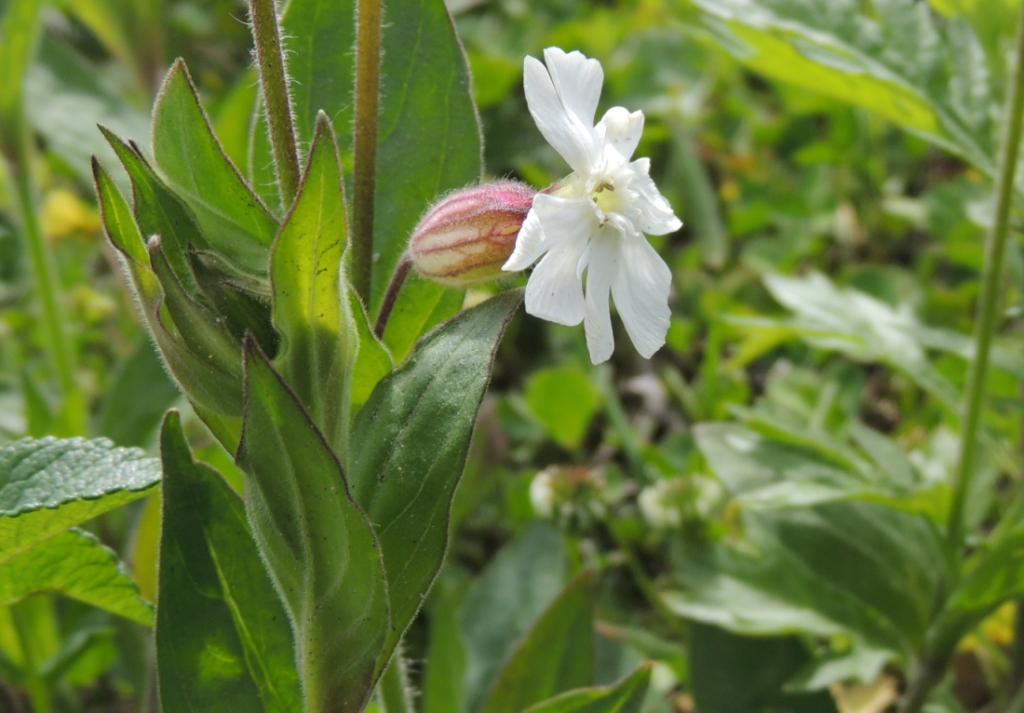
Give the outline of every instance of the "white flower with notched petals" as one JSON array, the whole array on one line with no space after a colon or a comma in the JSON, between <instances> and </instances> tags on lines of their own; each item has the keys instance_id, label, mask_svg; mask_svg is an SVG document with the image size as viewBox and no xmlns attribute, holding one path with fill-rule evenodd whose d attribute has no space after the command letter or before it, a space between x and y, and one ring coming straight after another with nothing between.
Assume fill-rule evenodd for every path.
<instances>
[{"instance_id":1,"label":"white flower with notched petals","mask_svg":"<svg viewBox=\"0 0 1024 713\"><path fill-rule=\"evenodd\" d=\"M668 234L682 225L649 176L649 158L630 160L643 131L644 113L613 106L595 126L593 122L603 81L601 63L577 53L549 47L544 53L546 66L531 56L526 58L524 84L528 106L542 134L574 170L572 174L535 198L504 270L518 272L538 261L527 283L525 304L528 314L571 327L583 321L592 362L598 364L610 358L614 346L608 296L613 299L631 340L641 355L648 358L664 344L670 316L668 302L672 273L644 236Z\"/></svg>"}]
</instances>

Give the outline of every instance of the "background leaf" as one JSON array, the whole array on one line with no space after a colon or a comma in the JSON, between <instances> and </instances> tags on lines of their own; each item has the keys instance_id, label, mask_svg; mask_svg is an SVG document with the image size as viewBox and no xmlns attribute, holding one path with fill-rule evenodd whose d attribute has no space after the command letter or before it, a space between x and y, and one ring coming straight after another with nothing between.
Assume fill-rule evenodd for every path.
<instances>
[{"instance_id":1,"label":"background leaf","mask_svg":"<svg viewBox=\"0 0 1024 713\"><path fill-rule=\"evenodd\" d=\"M145 625L151 625L153 618L153 607L140 596L138 587L125 567L114 552L100 543L95 536L77 529L72 529L54 536L30 550L4 560L0 567L0 606L9 605L35 592L52 591L111 612Z\"/></svg>"},{"instance_id":2,"label":"background leaf","mask_svg":"<svg viewBox=\"0 0 1024 713\"><path fill-rule=\"evenodd\" d=\"M107 439L57 439L49 437L37 440L24 439L0 448L0 562L27 550L43 540L100 514L144 496L160 480L160 463L136 448L118 448Z\"/></svg>"},{"instance_id":3,"label":"background leaf","mask_svg":"<svg viewBox=\"0 0 1024 713\"><path fill-rule=\"evenodd\" d=\"M481 713L518 713L531 705L568 690L589 685L592 681L594 665L593 600L593 578L588 572L571 581L550 606L540 617L503 666L480 709Z\"/></svg>"},{"instance_id":4,"label":"background leaf","mask_svg":"<svg viewBox=\"0 0 1024 713\"><path fill-rule=\"evenodd\" d=\"M160 443L165 475L163 485L164 504L159 573L160 603L157 613L156 643L161 705L166 710L209 710L238 706L247 711L288 712L301 710L302 702L290 624L257 551L247 525L243 502L213 469L194 461L174 410L165 417Z\"/></svg>"},{"instance_id":5,"label":"background leaf","mask_svg":"<svg viewBox=\"0 0 1024 713\"><path fill-rule=\"evenodd\" d=\"M524 713L640 713L646 695L652 667L648 664L611 686L569 692L531 707Z\"/></svg>"},{"instance_id":6,"label":"background leaf","mask_svg":"<svg viewBox=\"0 0 1024 713\"><path fill-rule=\"evenodd\" d=\"M578 447L600 402L599 392L587 374L575 367L558 367L538 370L531 376L526 389L526 400L531 412L541 423L552 438L566 449L572 450Z\"/></svg>"}]
</instances>

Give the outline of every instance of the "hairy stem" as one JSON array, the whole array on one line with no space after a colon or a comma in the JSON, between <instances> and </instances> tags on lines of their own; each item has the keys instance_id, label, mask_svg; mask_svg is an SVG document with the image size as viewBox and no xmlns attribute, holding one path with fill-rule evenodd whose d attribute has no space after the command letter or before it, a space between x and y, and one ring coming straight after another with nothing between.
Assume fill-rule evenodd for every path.
<instances>
[{"instance_id":1,"label":"hairy stem","mask_svg":"<svg viewBox=\"0 0 1024 713\"><path fill-rule=\"evenodd\" d=\"M283 207L286 211L295 199L301 180L301 172L285 60L280 37L280 29L274 0L249 0L250 15L263 97Z\"/></svg>"},{"instance_id":2,"label":"hairy stem","mask_svg":"<svg viewBox=\"0 0 1024 713\"><path fill-rule=\"evenodd\" d=\"M410 699L410 689L405 668L405 663L402 658L402 650L400 646L394 653L390 662L381 677L378 688L383 706L384 713L413 713L415 709Z\"/></svg>"},{"instance_id":3,"label":"hairy stem","mask_svg":"<svg viewBox=\"0 0 1024 713\"><path fill-rule=\"evenodd\" d=\"M995 218L986 243L985 261L982 276L982 290L975 336L975 349L969 372L961 428L961 447L956 472L955 489L948 522L948 539L953 548L959 548L962 540L964 507L971 483L991 344L997 320L1005 250L1007 240L1009 215L1014 191L1016 166L1020 148L1024 110L1024 9L1018 19L1016 51L1004 137L1000 157L1000 166L996 189L997 198Z\"/></svg>"},{"instance_id":4,"label":"hairy stem","mask_svg":"<svg viewBox=\"0 0 1024 713\"><path fill-rule=\"evenodd\" d=\"M411 258L404 252L399 260L385 294L374 326L374 333L380 339L383 335L399 294L412 266Z\"/></svg>"},{"instance_id":5,"label":"hairy stem","mask_svg":"<svg viewBox=\"0 0 1024 713\"><path fill-rule=\"evenodd\" d=\"M353 288L369 311L372 279L374 215L380 86L382 5L382 0L358 0L356 18L356 55L354 141L354 170L351 248L351 279Z\"/></svg>"}]
</instances>

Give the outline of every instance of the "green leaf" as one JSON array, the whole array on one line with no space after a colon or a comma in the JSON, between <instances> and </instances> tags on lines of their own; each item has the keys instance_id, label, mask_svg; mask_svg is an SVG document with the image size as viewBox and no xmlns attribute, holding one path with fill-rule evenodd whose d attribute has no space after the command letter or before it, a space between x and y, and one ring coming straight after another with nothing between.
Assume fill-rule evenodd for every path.
<instances>
[{"instance_id":1,"label":"green leaf","mask_svg":"<svg viewBox=\"0 0 1024 713\"><path fill-rule=\"evenodd\" d=\"M161 435L161 454L164 468L163 507L156 641L160 697L163 710L236 710L288 713L303 708L299 680L295 666L293 637L288 618L261 561L247 524L243 502L212 468L194 461L174 410L165 418Z\"/></svg>"},{"instance_id":2,"label":"green leaf","mask_svg":"<svg viewBox=\"0 0 1024 713\"><path fill-rule=\"evenodd\" d=\"M945 31L931 18L927 5L909 0L893 0L874 6L875 16L864 14L855 0L693 0L705 14L705 25L713 38L746 65L763 74L871 110L946 149L959 154L985 173L994 174L994 138L990 118L975 111L976 102L964 103L957 88L970 81L967 76L979 77L962 59L966 41L975 46L979 43L964 20L953 20ZM988 92L988 77L971 92Z\"/></svg>"},{"instance_id":3,"label":"green leaf","mask_svg":"<svg viewBox=\"0 0 1024 713\"><path fill-rule=\"evenodd\" d=\"M140 597L138 588L130 574L113 551L103 545L91 534L76 529L72 529L54 536L43 543L0 564L0 606L7 606L35 592L54 591L145 625L151 625L153 616L152 606Z\"/></svg>"},{"instance_id":4,"label":"green leaf","mask_svg":"<svg viewBox=\"0 0 1024 713\"><path fill-rule=\"evenodd\" d=\"M140 109L126 98L124 91L106 78L103 73L82 54L50 37L44 35L37 60L30 69L25 89L26 102L25 110L32 127L44 140L47 151L57 156L84 184L90 180L89 163L92 155L109 164L117 158L96 128L98 123L108 127L120 135L138 137L148 145L149 127L148 112ZM120 186L127 190L127 180Z\"/></svg>"},{"instance_id":5,"label":"green leaf","mask_svg":"<svg viewBox=\"0 0 1024 713\"><path fill-rule=\"evenodd\" d=\"M592 682L594 665L593 598L593 577L588 571L572 580L541 616L504 665L480 709L480 713L518 713L527 707L563 692L588 685Z\"/></svg>"},{"instance_id":6,"label":"green leaf","mask_svg":"<svg viewBox=\"0 0 1024 713\"><path fill-rule=\"evenodd\" d=\"M448 529L452 500L464 469L476 416L490 377L491 368L501 336L522 299L522 291L515 290L497 296L447 322L420 341L409 359L382 380L357 416L350 439L360 447L350 455L350 479L353 495L373 522L380 544L388 585L392 625L386 649L391 650L413 618L441 566L448 543Z\"/></svg>"},{"instance_id":7,"label":"green leaf","mask_svg":"<svg viewBox=\"0 0 1024 713\"><path fill-rule=\"evenodd\" d=\"M529 379L525 395L527 404L531 412L541 423L549 435L558 443L568 450L576 450L585 435L589 424L600 402L600 394L587 374L575 367L568 366L537 370Z\"/></svg>"},{"instance_id":8,"label":"green leaf","mask_svg":"<svg viewBox=\"0 0 1024 713\"><path fill-rule=\"evenodd\" d=\"M361 408L371 396L378 383L392 370L394 363L388 350L372 331L365 308L350 288L348 295L351 312L358 337L359 346L350 381L350 402L351 416L353 420Z\"/></svg>"},{"instance_id":9,"label":"green leaf","mask_svg":"<svg viewBox=\"0 0 1024 713\"><path fill-rule=\"evenodd\" d=\"M172 67L158 96L153 116L153 153L157 166L175 190L189 203L205 235L216 236L217 246L248 272L257 275L265 274L269 249L278 229L277 222L228 159L214 133L183 61L179 59Z\"/></svg>"},{"instance_id":10,"label":"green leaf","mask_svg":"<svg viewBox=\"0 0 1024 713\"><path fill-rule=\"evenodd\" d=\"M513 649L557 595L563 584L566 570L566 555L560 534L544 522L535 522L498 553L467 591L459 610L460 626L466 646L465 711L476 711L501 665L509 656Z\"/></svg>"},{"instance_id":11,"label":"green leaf","mask_svg":"<svg viewBox=\"0 0 1024 713\"><path fill-rule=\"evenodd\" d=\"M890 658L908 656L922 644L937 594L952 580L941 535L930 520L869 503L837 502L819 506L766 513L748 513L745 519L746 542L708 546L680 567L677 580L684 590L665 594L666 603L679 614L739 633L762 636L800 633L827 636L845 632L859 648L889 651Z\"/></svg>"},{"instance_id":12,"label":"green leaf","mask_svg":"<svg viewBox=\"0 0 1024 713\"><path fill-rule=\"evenodd\" d=\"M143 496L160 481L160 464L136 448L117 448L107 439L89 440L78 438L60 440L48 437L39 440L23 439L0 448L0 562L5 561L62 531Z\"/></svg>"},{"instance_id":13,"label":"green leaf","mask_svg":"<svg viewBox=\"0 0 1024 713\"><path fill-rule=\"evenodd\" d=\"M387 586L377 542L366 515L352 499L346 477L336 457L295 397L251 338L246 343L246 400L243 433L237 461L247 474L246 508L259 549L292 621L307 709L324 710L361 711L385 662L379 661L386 637L394 629L390 623Z\"/></svg>"},{"instance_id":14,"label":"green leaf","mask_svg":"<svg viewBox=\"0 0 1024 713\"><path fill-rule=\"evenodd\" d=\"M420 708L423 713L447 713L462 711L464 695L463 683L467 662L465 645L459 627L457 598L452 586L447 586L443 574L441 579L432 589L427 605L427 618L429 622L429 641L424 663L425 669L421 685Z\"/></svg>"},{"instance_id":15,"label":"green leaf","mask_svg":"<svg viewBox=\"0 0 1024 713\"><path fill-rule=\"evenodd\" d=\"M400 293L383 334L383 340L396 362L402 362L412 349L419 337L441 322L458 313L463 303L463 292L434 283L418 276L415 271L411 271Z\"/></svg>"},{"instance_id":16,"label":"green leaf","mask_svg":"<svg viewBox=\"0 0 1024 713\"><path fill-rule=\"evenodd\" d=\"M640 713L646 696L652 666L648 664L640 667L633 673L614 684L606 687L590 688L566 693L531 707L524 713Z\"/></svg>"},{"instance_id":17,"label":"green leaf","mask_svg":"<svg viewBox=\"0 0 1024 713\"><path fill-rule=\"evenodd\" d=\"M469 68L444 3L440 0L394 0L384 8L382 39L381 95L376 196L374 252L381 257L374 262L372 299L367 311L374 316L394 268L420 216L441 194L480 180L482 135L471 97ZM354 72L354 0L327 3L322 0L292 0L283 13L282 25L296 116L296 129L300 145L312 140L317 113L324 110L337 130L339 143L350 158ZM272 165L263 119L255 127L253 166L261 170L252 183L270 183L267 193L275 189L267 171ZM405 309L425 317L432 311L438 299L422 300L411 290L398 299ZM397 362L407 352L385 339ZM431 325L427 325L408 342L409 347ZM434 292L459 292L437 287Z\"/></svg>"},{"instance_id":18,"label":"green leaf","mask_svg":"<svg viewBox=\"0 0 1024 713\"><path fill-rule=\"evenodd\" d=\"M835 703L827 691L808 693L789 693L782 689L793 674L811 658L802 641L795 637L754 638L738 636L712 626L696 624L691 627L690 658L692 691L698 709L720 713L766 713L782 710L793 713L839 713Z\"/></svg>"},{"instance_id":19,"label":"green leaf","mask_svg":"<svg viewBox=\"0 0 1024 713\"><path fill-rule=\"evenodd\" d=\"M271 261L271 277L273 292L273 321L284 342L275 365L326 439L328 444L344 462L349 423L348 388L352 363L359 345L349 301L345 299L347 283L343 278L342 258L347 242L347 216L343 184L334 136L326 116L321 115L298 196L274 245Z\"/></svg>"}]
</instances>

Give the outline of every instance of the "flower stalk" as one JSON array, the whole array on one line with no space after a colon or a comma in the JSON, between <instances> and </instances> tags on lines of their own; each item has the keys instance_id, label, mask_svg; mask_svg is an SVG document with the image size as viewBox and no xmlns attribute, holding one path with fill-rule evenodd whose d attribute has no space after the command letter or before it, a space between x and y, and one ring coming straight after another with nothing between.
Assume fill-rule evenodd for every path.
<instances>
[{"instance_id":1,"label":"flower stalk","mask_svg":"<svg viewBox=\"0 0 1024 713\"><path fill-rule=\"evenodd\" d=\"M249 0L250 15L263 97L283 208L287 210L294 200L301 181L301 171L294 126L294 120L284 54L281 42L279 23L274 0Z\"/></svg>"},{"instance_id":2,"label":"flower stalk","mask_svg":"<svg viewBox=\"0 0 1024 713\"><path fill-rule=\"evenodd\" d=\"M1015 176L1022 135L1022 119L1024 115L1024 9L1019 14L1016 36L1016 54L1010 90L1004 138L1001 149L999 174L997 180L995 218L987 240L975 337L974 358L970 364L961 427L961 447L955 475L954 492L947 528L948 540L953 548L959 548L963 537L965 502L971 486L990 351L997 321L1005 251L1009 229L1009 215L1014 194Z\"/></svg>"},{"instance_id":3,"label":"flower stalk","mask_svg":"<svg viewBox=\"0 0 1024 713\"><path fill-rule=\"evenodd\" d=\"M369 308L372 277L375 191L380 89L382 0L358 0L356 16L356 44L354 144L354 173L352 207L351 262L350 278L354 290L365 305Z\"/></svg>"}]
</instances>

